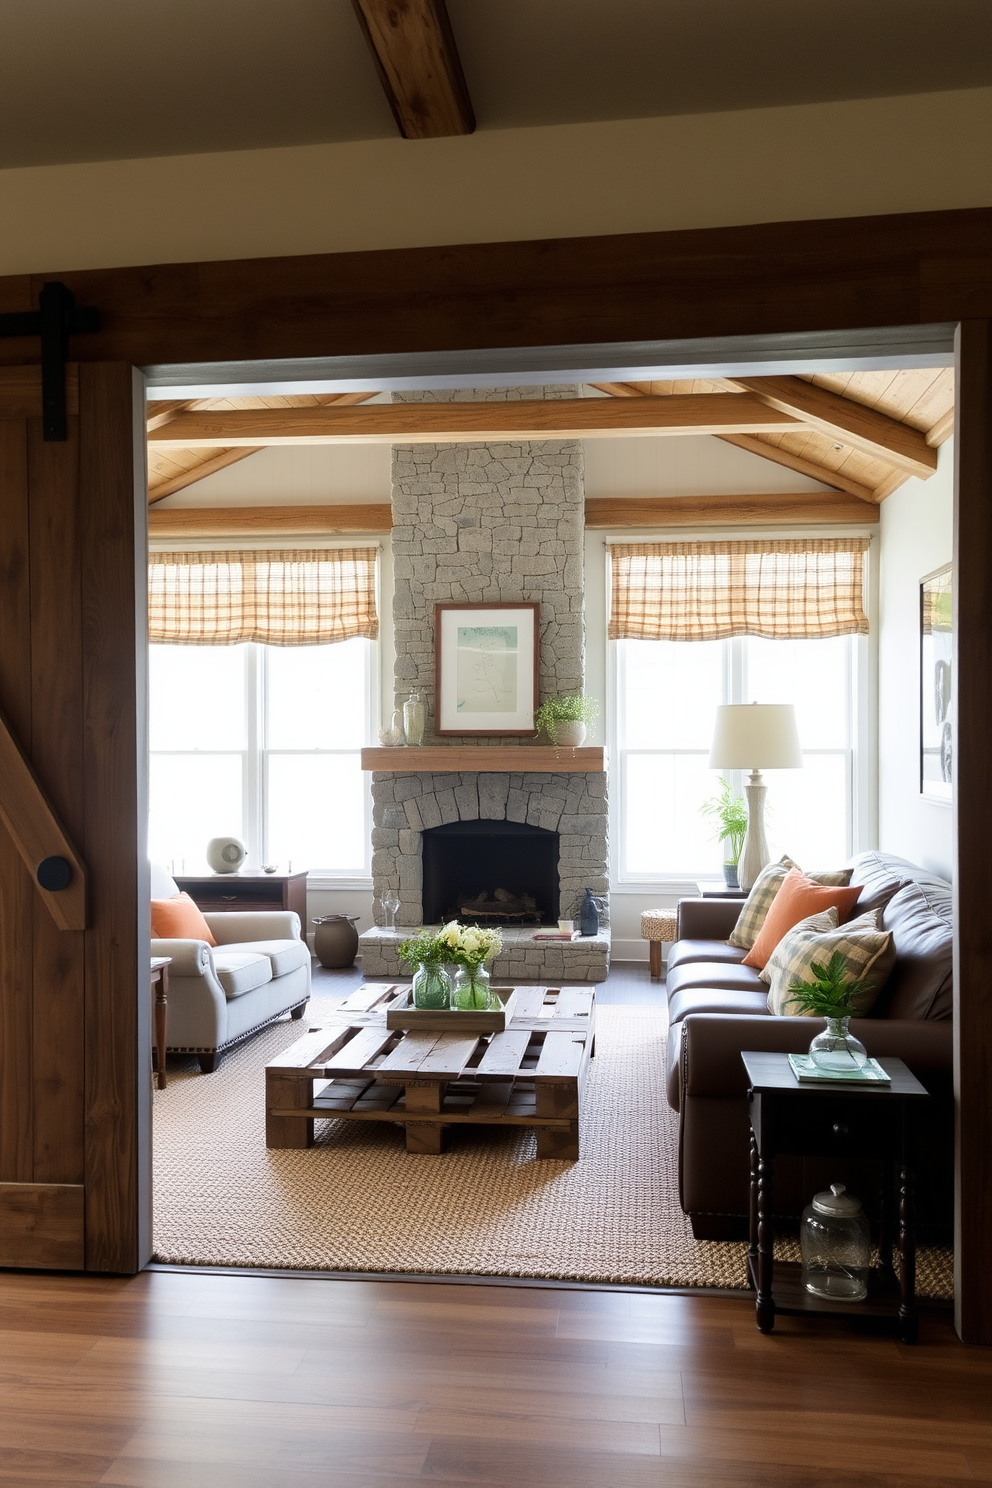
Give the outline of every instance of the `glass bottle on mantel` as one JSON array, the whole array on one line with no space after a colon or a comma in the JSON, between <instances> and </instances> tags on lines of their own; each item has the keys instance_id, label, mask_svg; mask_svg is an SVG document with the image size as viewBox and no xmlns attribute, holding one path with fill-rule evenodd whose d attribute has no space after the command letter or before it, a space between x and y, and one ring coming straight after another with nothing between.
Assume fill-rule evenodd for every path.
<instances>
[{"instance_id":1,"label":"glass bottle on mantel","mask_svg":"<svg viewBox=\"0 0 992 1488\"><path fill-rule=\"evenodd\" d=\"M584 897L580 909L580 931L583 936L596 936L599 931L599 912L591 891L587 886L584 892Z\"/></svg>"},{"instance_id":2,"label":"glass bottle on mantel","mask_svg":"<svg viewBox=\"0 0 992 1488\"><path fill-rule=\"evenodd\" d=\"M403 724L406 743L411 746L418 746L422 744L425 730L425 706L420 694L414 691L408 698L403 706Z\"/></svg>"}]
</instances>

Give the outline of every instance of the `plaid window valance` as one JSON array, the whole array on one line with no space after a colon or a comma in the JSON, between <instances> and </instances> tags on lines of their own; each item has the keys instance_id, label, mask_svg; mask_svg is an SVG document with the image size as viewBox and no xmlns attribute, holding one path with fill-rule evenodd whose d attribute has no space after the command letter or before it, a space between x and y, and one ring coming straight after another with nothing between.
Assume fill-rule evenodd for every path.
<instances>
[{"instance_id":1,"label":"plaid window valance","mask_svg":"<svg viewBox=\"0 0 992 1488\"><path fill-rule=\"evenodd\" d=\"M612 546L612 599L609 635L614 639L710 640L748 634L769 638L809 638L868 633L864 604L864 556L870 539L863 537L841 538L616 544Z\"/></svg>"},{"instance_id":2,"label":"plaid window valance","mask_svg":"<svg viewBox=\"0 0 992 1488\"><path fill-rule=\"evenodd\" d=\"M379 634L375 597L376 548L152 553L149 559L149 637L152 642L197 645L233 645L251 641L283 646L320 644L362 636L374 639Z\"/></svg>"}]
</instances>

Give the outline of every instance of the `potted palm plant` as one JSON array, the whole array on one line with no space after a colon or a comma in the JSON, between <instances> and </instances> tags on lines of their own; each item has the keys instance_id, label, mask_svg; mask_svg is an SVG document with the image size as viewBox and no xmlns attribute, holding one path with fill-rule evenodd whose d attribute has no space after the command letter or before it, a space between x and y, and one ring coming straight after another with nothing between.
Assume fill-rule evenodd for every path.
<instances>
[{"instance_id":1,"label":"potted palm plant","mask_svg":"<svg viewBox=\"0 0 992 1488\"><path fill-rule=\"evenodd\" d=\"M734 796L729 782L723 778L718 794L704 803L701 809L703 814L711 818L715 824L717 841L726 843L723 871L726 888L739 889L738 866L748 825L747 806L742 797Z\"/></svg>"}]
</instances>

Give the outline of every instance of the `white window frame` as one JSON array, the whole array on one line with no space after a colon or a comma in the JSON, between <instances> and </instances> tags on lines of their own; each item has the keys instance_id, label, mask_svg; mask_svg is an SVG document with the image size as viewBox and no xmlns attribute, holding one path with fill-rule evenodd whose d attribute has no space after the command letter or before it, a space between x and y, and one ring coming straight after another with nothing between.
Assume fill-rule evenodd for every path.
<instances>
[{"instance_id":1,"label":"white window frame","mask_svg":"<svg viewBox=\"0 0 992 1488\"><path fill-rule=\"evenodd\" d=\"M877 846L877 593L878 565L877 540L867 549L865 573L865 608L870 628L868 636L851 636L848 654L848 682L849 734L847 784L848 817L847 832L850 856ZM606 638L610 765L609 788L611 891L636 894L695 893L697 885L724 887L719 873L696 873L691 866L667 873L639 875L625 872L623 828L625 823L626 759L632 753L690 753L707 751L629 750L621 747L621 703L622 667L618 642ZM745 637L725 641L723 702L746 702ZM642 534L605 535L606 625L610 611L611 562L610 541L663 540L672 537L687 539L696 534L654 531ZM743 793L745 771L723 771L737 793ZM756 531L748 536L773 538L796 534ZM837 528L822 532L813 528L808 536L837 536ZM706 537L740 537L740 532L713 533ZM841 751L808 749L807 753L837 753Z\"/></svg>"},{"instance_id":2,"label":"white window frame","mask_svg":"<svg viewBox=\"0 0 992 1488\"><path fill-rule=\"evenodd\" d=\"M173 749L149 751L153 756L242 756L242 811L248 866L257 868L268 861L268 769L271 756L354 755L355 749L300 749L270 748L266 735L266 696L268 684L268 654L273 649L261 643L249 642L244 645L246 746L242 749L228 748L213 750ZM318 865L309 867L308 882L309 888L343 888L368 889L371 885L371 842L372 820L371 775L363 771L364 835L365 861L358 873L338 871ZM366 661L362 706L364 739L377 737L380 683L379 672L379 647L375 641L365 641ZM300 864L293 871L298 871L306 865Z\"/></svg>"}]
</instances>

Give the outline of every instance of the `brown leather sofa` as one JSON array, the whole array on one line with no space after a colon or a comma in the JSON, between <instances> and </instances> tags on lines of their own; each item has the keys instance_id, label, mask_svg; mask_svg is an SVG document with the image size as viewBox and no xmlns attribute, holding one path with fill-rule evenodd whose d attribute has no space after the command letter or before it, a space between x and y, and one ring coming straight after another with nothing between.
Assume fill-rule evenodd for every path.
<instances>
[{"instance_id":1,"label":"brown leather sofa","mask_svg":"<svg viewBox=\"0 0 992 1488\"><path fill-rule=\"evenodd\" d=\"M678 939L671 949L666 976L670 1018L668 1100L679 1113L679 1195L696 1238L723 1239L746 1233L749 1183L749 1132L743 1050L805 1052L823 1020L769 1015L766 1005L767 988L755 971L740 964L745 953L725 943L744 901L715 898L682 900L678 908ZM921 1234L943 1236L951 1226L953 1163L952 1049L952 910L949 884L899 857L872 852L854 857L852 883L865 886L851 917L891 893L882 911L882 926L893 933L897 954L892 974L870 1017L852 1021L851 1028L872 1055L901 1057L934 1097L921 1133L917 1175ZM797 1217L816 1189L832 1181L846 1181L872 1208L879 1174L868 1165L826 1165L824 1160L780 1159L776 1164L776 1210Z\"/></svg>"}]
</instances>

